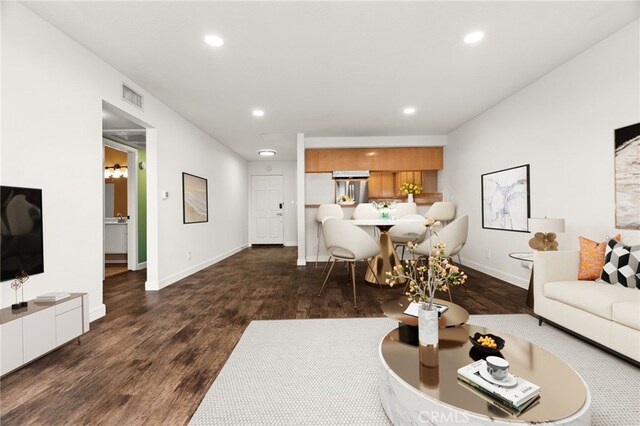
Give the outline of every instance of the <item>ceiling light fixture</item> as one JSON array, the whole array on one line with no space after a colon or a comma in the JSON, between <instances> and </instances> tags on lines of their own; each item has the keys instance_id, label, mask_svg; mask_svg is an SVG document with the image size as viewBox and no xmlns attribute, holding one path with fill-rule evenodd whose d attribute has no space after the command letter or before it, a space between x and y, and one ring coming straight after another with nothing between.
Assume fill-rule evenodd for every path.
<instances>
[{"instance_id":1,"label":"ceiling light fixture","mask_svg":"<svg viewBox=\"0 0 640 426\"><path fill-rule=\"evenodd\" d=\"M207 35L205 38L205 42L209 45L215 47L220 47L224 45L224 41L220 36L216 35Z\"/></svg>"},{"instance_id":2,"label":"ceiling light fixture","mask_svg":"<svg viewBox=\"0 0 640 426\"><path fill-rule=\"evenodd\" d=\"M257 109L252 111L252 115L256 117L263 117L265 113L263 110Z\"/></svg>"},{"instance_id":3,"label":"ceiling light fixture","mask_svg":"<svg viewBox=\"0 0 640 426\"><path fill-rule=\"evenodd\" d=\"M477 31L479 32L474 32L467 34L464 38L464 42L468 44L471 44L476 43L483 39L484 35L484 33Z\"/></svg>"},{"instance_id":4,"label":"ceiling light fixture","mask_svg":"<svg viewBox=\"0 0 640 426\"><path fill-rule=\"evenodd\" d=\"M273 149L261 149L257 151L260 156L275 156L277 153L277 151Z\"/></svg>"},{"instance_id":5,"label":"ceiling light fixture","mask_svg":"<svg viewBox=\"0 0 640 426\"><path fill-rule=\"evenodd\" d=\"M122 177L127 178L128 176L128 167L125 165L122 166L116 163L112 166L105 166L104 169L105 169L104 174L105 179L115 178L117 179Z\"/></svg>"},{"instance_id":6,"label":"ceiling light fixture","mask_svg":"<svg viewBox=\"0 0 640 426\"><path fill-rule=\"evenodd\" d=\"M416 112L416 108L414 107L406 107L405 109L404 107L403 113L406 115L412 115Z\"/></svg>"}]
</instances>

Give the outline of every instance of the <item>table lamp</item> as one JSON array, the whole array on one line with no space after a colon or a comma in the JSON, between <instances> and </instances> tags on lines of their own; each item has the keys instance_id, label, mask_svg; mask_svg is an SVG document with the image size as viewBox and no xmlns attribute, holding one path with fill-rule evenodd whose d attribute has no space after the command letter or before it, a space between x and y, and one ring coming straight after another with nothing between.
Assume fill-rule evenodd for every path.
<instances>
[{"instance_id":1,"label":"table lamp","mask_svg":"<svg viewBox=\"0 0 640 426\"><path fill-rule=\"evenodd\" d=\"M529 231L534 233L534 237L529 240L529 246L533 249L539 251L558 251L558 244L556 240L556 233L561 233L565 231L565 220L557 218L548 218L529 218L528 221Z\"/></svg>"}]
</instances>

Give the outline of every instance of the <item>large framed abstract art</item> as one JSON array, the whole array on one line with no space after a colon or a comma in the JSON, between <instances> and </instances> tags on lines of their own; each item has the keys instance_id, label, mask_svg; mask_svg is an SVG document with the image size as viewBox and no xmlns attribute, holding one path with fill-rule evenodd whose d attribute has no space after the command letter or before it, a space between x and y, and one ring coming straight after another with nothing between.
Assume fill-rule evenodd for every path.
<instances>
[{"instance_id":1,"label":"large framed abstract art","mask_svg":"<svg viewBox=\"0 0 640 426\"><path fill-rule=\"evenodd\" d=\"M615 130L614 139L615 152L614 156L615 160L615 174L616 228L623 229L640 229L640 123L638 123Z\"/></svg>"},{"instance_id":2,"label":"large framed abstract art","mask_svg":"<svg viewBox=\"0 0 640 426\"><path fill-rule=\"evenodd\" d=\"M481 178L482 210L482 228L519 232L528 232L528 219L530 215L530 199L529 164L483 174Z\"/></svg>"},{"instance_id":3,"label":"large framed abstract art","mask_svg":"<svg viewBox=\"0 0 640 426\"><path fill-rule=\"evenodd\" d=\"M208 195L207 180L203 178L183 172L183 223L186 224L208 222Z\"/></svg>"}]
</instances>

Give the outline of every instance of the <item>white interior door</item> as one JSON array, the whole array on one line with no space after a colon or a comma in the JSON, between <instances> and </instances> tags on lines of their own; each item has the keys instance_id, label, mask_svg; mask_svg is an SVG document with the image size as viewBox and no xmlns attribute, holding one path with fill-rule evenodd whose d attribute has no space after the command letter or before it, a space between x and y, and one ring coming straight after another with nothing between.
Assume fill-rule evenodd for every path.
<instances>
[{"instance_id":1,"label":"white interior door","mask_svg":"<svg viewBox=\"0 0 640 426\"><path fill-rule=\"evenodd\" d=\"M284 240L283 233L283 179L282 175L271 175L269 176L252 176L252 220L252 244L283 244Z\"/></svg>"}]
</instances>

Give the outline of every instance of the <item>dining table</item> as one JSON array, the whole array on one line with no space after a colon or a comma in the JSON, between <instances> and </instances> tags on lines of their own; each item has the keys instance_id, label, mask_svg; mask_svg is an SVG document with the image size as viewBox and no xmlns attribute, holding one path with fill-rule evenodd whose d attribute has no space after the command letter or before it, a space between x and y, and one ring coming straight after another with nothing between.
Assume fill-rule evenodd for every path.
<instances>
[{"instance_id":1,"label":"dining table","mask_svg":"<svg viewBox=\"0 0 640 426\"><path fill-rule=\"evenodd\" d=\"M380 252L371 260L371 268L367 268L365 276L365 281L372 284L387 286L386 279L390 276L386 273L392 273L394 266L401 265L401 260L397 254L395 249L388 234L390 228L400 223L420 222L420 220L390 218L388 219L351 219L350 222L360 227L371 226L375 226L379 231L379 240ZM406 279L397 279L396 284L404 284Z\"/></svg>"}]
</instances>

